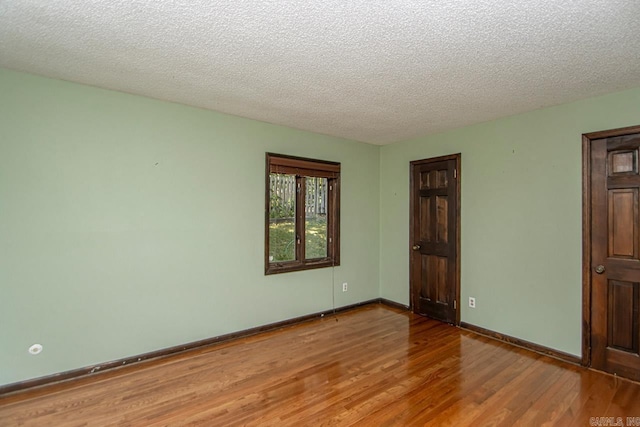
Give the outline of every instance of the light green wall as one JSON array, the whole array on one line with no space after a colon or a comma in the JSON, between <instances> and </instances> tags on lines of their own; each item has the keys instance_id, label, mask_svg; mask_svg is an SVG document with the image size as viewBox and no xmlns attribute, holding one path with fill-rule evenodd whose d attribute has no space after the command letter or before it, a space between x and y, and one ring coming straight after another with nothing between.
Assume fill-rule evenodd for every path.
<instances>
[{"instance_id":1,"label":"light green wall","mask_svg":"<svg viewBox=\"0 0 640 427\"><path fill-rule=\"evenodd\" d=\"M462 153L461 250L461 319L466 322L576 355L581 353L581 134L589 132L640 124L640 88L536 111L388 146L381 148L380 242L381 296L405 304L409 304L409 161L456 153ZM467 308L470 295L477 298L477 309Z\"/></svg>"},{"instance_id":2,"label":"light green wall","mask_svg":"<svg viewBox=\"0 0 640 427\"><path fill-rule=\"evenodd\" d=\"M332 308L332 285L337 307L379 297L379 147L310 133L184 106L0 69L0 385L95 364L312 313ZM263 276L264 208L264 167L266 151L342 162L342 266L323 270ZM40 342L45 348L39 356L28 355L27 347ZM349 292L341 293L341 282L349 282Z\"/></svg>"},{"instance_id":3,"label":"light green wall","mask_svg":"<svg viewBox=\"0 0 640 427\"><path fill-rule=\"evenodd\" d=\"M329 309L334 303L338 307L382 296L407 305L409 301L408 269L409 161L462 152L462 300L475 295L478 307L473 311L462 304L463 321L574 354L580 355L581 261L581 133L640 124L640 88L542 110L383 147L357 143L179 105L0 69L0 385L86 366ZM263 276L264 153L268 151L342 162L342 267L327 269ZM30 356L26 349L35 342L45 345L42 355ZM349 282L349 293L339 291L344 280Z\"/></svg>"}]
</instances>

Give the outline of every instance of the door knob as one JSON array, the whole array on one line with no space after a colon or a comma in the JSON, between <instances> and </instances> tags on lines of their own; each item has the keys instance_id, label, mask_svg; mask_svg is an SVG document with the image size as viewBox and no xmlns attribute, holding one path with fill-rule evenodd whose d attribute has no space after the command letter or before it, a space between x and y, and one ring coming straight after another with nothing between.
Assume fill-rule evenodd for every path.
<instances>
[{"instance_id":1,"label":"door knob","mask_svg":"<svg viewBox=\"0 0 640 427\"><path fill-rule=\"evenodd\" d=\"M418 250L422 247L419 245L413 245L412 248L414 250Z\"/></svg>"},{"instance_id":2,"label":"door knob","mask_svg":"<svg viewBox=\"0 0 640 427\"><path fill-rule=\"evenodd\" d=\"M597 267L596 265L595 272L598 274L602 274L604 273L606 269L605 269L604 265L598 265Z\"/></svg>"}]
</instances>

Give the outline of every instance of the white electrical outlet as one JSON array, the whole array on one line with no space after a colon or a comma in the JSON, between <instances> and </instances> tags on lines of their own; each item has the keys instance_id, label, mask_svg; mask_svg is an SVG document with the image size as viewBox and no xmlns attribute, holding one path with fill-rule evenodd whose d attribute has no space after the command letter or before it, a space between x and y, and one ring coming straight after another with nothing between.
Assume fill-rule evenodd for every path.
<instances>
[{"instance_id":1,"label":"white electrical outlet","mask_svg":"<svg viewBox=\"0 0 640 427\"><path fill-rule=\"evenodd\" d=\"M469 307L472 308L476 308L476 301L475 297L469 297Z\"/></svg>"},{"instance_id":2,"label":"white electrical outlet","mask_svg":"<svg viewBox=\"0 0 640 427\"><path fill-rule=\"evenodd\" d=\"M347 292L348 290L348 283L346 282L345 281L342 285L342 290L343 292Z\"/></svg>"}]
</instances>

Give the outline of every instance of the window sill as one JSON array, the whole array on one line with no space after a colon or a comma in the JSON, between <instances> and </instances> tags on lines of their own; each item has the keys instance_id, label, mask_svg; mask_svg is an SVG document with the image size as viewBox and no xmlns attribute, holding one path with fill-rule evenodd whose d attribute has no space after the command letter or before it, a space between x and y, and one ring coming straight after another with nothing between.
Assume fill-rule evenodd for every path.
<instances>
[{"instance_id":1,"label":"window sill","mask_svg":"<svg viewBox=\"0 0 640 427\"><path fill-rule=\"evenodd\" d=\"M340 264L338 260L333 260L328 258L326 259L304 261L304 263L296 262L268 263L265 270L265 275L277 274L295 271L301 271L335 266L339 266Z\"/></svg>"}]
</instances>

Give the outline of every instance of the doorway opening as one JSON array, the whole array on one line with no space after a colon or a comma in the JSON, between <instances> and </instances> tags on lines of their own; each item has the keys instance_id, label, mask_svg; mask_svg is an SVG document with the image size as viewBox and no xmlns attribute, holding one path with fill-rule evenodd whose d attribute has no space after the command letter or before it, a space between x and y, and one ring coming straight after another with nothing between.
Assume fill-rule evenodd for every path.
<instances>
[{"instance_id":1,"label":"doorway opening","mask_svg":"<svg viewBox=\"0 0 640 427\"><path fill-rule=\"evenodd\" d=\"M638 165L640 154L640 126L592 133L583 135L583 328L582 365L640 381L640 177Z\"/></svg>"},{"instance_id":2,"label":"doorway opening","mask_svg":"<svg viewBox=\"0 0 640 427\"><path fill-rule=\"evenodd\" d=\"M412 312L448 323L458 325L460 321L459 299L460 291L460 175L461 153L410 162L410 298Z\"/></svg>"}]
</instances>

